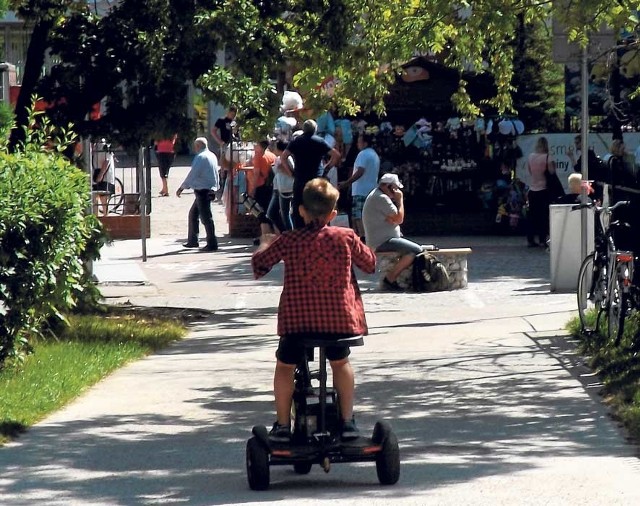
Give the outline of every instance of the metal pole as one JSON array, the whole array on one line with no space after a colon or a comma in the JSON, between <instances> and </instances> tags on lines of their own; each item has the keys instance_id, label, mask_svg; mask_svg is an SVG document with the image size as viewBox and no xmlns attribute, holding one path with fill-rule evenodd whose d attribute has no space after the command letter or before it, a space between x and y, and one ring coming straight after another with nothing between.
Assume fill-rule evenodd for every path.
<instances>
[{"instance_id":1,"label":"metal pole","mask_svg":"<svg viewBox=\"0 0 640 506\"><path fill-rule=\"evenodd\" d=\"M94 198L93 193L93 177L92 156L92 152L91 137L82 138L81 142L82 146L82 157L84 169L88 176L89 188L91 193L90 206L90 213L95 215L93 202Z\"/></svg>"},{"instance_id":2,"label":"metal pole","mask_svg":"<svg viewBox=\"0 0 640 506\"><path fill-rule=\"evenodd\" d=\"M588 46L582 47L581 64L581 171L583 180L588 181L589 179L588 157L589 141L589 94L588 83L589 79L588 66ZM581 211L581 258L583 259L587 256L588 238L588 210L584 206ZM584 184L581 190L581 202L583 205L587 203L587 192Z\"/></svg>"},{"instance_id":3,"label":"metal pole","mask_svg":"<svg viewBox=\"0 0 640 506\"><path fill-rule=\"evenodd\" d=\"M97 214L94 210L93 178L92 156L91 147L91 137L81 138L82 150L82 161L84 169L88 176L87 178L90 192L90 196L88 213L93 214ZM93 278L94 269L93 260L87 260L87 271L90 278Z\"/></svg>"},{"instance_id":4,"label":"metal pole","mask_svg":"<svg viewBox=\"0 0 640 506\"><path fill-rule=\"evenodd\" d=\"M146 146L144 149L144 170L145 174L144 176L146 193L145 194L147 215L150 215L152 211L151 186L151 170L152 166L151 155L151 146Z\"/></svg>"},{"instance_id":5,"label":"metal pole","mask_svg":"<svg viewBox=\"0 0 640 506\"><path fill-rule=\"evenodd\" d=\"M138 152L137 168L139 185L139 204L140 226L141 234L142 256L142 261L147 262L146 239L147 232L146 215L146 205L147 195L144 165L144 147L141 147Z\"/></svg>"}]
</instances>

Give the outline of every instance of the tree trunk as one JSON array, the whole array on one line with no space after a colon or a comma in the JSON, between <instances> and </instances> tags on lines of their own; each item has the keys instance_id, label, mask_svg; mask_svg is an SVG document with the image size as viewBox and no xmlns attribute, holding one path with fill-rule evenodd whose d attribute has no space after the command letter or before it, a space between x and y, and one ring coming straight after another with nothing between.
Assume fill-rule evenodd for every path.
<instances>
[{"instance_id":1,"label":"tree trunk","mask_svg":"<svg viewBox=\"0 0 640 506\"><path fill-rule=\"evenodd\" d=\"M35 26L30 39L21 87L16 106L16 123L15 127L11 133L9 144L9 148L11 152L15 152L17 147L25 141L25 128L28 127L29 112L31 105L31 99L40 78L45 59L45 54L49 44L49 34L53 26L53 20L41 20Z\"/></svg>"}]
</instances>

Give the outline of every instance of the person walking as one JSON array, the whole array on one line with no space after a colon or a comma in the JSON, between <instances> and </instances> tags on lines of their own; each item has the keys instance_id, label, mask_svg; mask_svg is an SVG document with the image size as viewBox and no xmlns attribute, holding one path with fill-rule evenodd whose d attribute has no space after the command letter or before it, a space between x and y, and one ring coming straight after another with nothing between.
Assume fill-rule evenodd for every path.
<instances>
[{"instance_id":1,"label":"person walking","mask_svg":"<svg viewBox=\"0 0 640 506\"><path fill-rule=\"evenodd\" d=\"M610 153L611 155L608 160L608 164L610 172L610 180L612 185L623 186L635 186L635 179L633 175L633 170L627 162L626 158L627 154L625 145L623 139L614 139L611 144L610 149Z\"/></svg>"},{"instance_id":2,"label":"person walking","mask_svg":"<svg viewBox=\"0 0 640 506\"><path fill-rule=\"evenodd\" d=\"M302 134L292 140L280 156L285 169L293 173L294 180L292 204L292 220L294 228L299 229L305 226L304 220L299 212L299 207L302 203L302 195L305 184L314 178L324 176L330 169L338 164L340 160L340 154L335 148L331 148L322 138L316 135L317 125L315 121L310 119L303 122ZM291 155L295 164L295 169L289 165L288 159ZM331 158L323 165L323 160L327 155Z\"/></svg>"},{"instance_id":3,"label":"person walking","mask_svg":"<svg viewBox=\"0 0 640 506\"><path fill-rule=\"evenodd\" d=\"M286 147L285 141L277 141L274 151L277 157L273 165L272 169L274 173L272 198L267 209L267 216L276 226L280 232L293 229L290 213L292 194L293 196L293 184L294 180L291 172L284 168L281 161L280 156ZM291 157L289 160L289 166L294 167L295 165Z\"/></svg>"},{"instance_id":4,"label":"person walking","mask_svg":"<svg viewBox=\"0 0 640 506\"><path fill-rule=\"evenodd\" d=\"M272 167L277 157L269 148L269 142L264 140L254 144L254 154L247 166L252 167L249 183L249 194L254 197L260 206L265 210L268 208L271 198L273 190L272 180L271 182Z\"/></svg>"},{"instance_id":5,"label":"person walking","mask_svg":"<svg viewBox=\"0 0 640 506\"><path fill-rule=\"evenodd\" d=\"M364 227L362 221L362 212L365 201L368 195L376 188L380 167L380 158L372 146L373 136L369 134L363 133L358 136L357 145L359 152L354 163L353 171L350 177L346 180L337 184L340 191L351 187L352 201L351 211L353 228L360 238L364 238L365 234Z\"/></svg>"},{"instance_id":6,"label":"person walking","mask_svg":"<svg viewBox=\"0 0 640 506\"><path fill-rule=\"evenodd\" d=\"M106 216L109 212L109 208L108 204L110 196L115 193L115 158L110 146L105 139L101 139L101 141L95 144L92 150L93 180L92 190L97 192L97 198L101 205L102 209L102 213Z\"/></svg>"},{"instance_id":7,"label":"person walking","mask_svg":"<svg viewBox=\"0 0 640 506\"><path fill-rule=\"evenodd\" d=\"M527 164L527 170L530 179L529 190L527 196L529 207L528 222L528 231L527 238L529 247L535 247L539 246L546 247L549 231L549 210L550 200L545 171L548 171L551 175L556 173L555 163L549 156L549 146L546 137L543 136L538 138L535 148L533 153L529 154ZM535 239L537 235L539 244Z\"/></svg>"},{"instance_id":8,"label":"person walking","mask_svg":"<svg viewBox=\"0 0 640 506\"><path fill-rule=\"evenodd\" d=\"M216 121L211 131L212 137L218 145L218 155L220 163L220 172L219 176L220 182L220 189L219 194L222 195L224 188L227 176L231 169L231 143L233 139L234 130L236 127L237 108L232 105L228 109L225 115Z\"/></svg>"},{"instance_id":9,"label":"person walking","mask_svg":"<svg viewBox=\"0 0 640 506\"><path fill-rule=\"evenodd\" d=\"M176 196L180 197L184 189L193 188L195 198L188 215L188 235L187 242L182 245L186 248L198 248L199 220L203 224L206 234L206 245L200 251L218 251L218 246L211 209L211 203L219 186L218 163L217 156L208 149L208 140L203 137L198 137L194 142L194 149L196 154L192 162L190 171L176 192Z\"/></svg>"},{"instance_id":10,"label":"person walking","mask_svg":"<svg viewBox=\"0 0 640 506\"><path fill-rule=\"evenodd\" d=\"M169 196L168 185L168 177L170 169L175 159L175 143L177 139L177 135L175 134L170 138L160 140L155 143L156 149L156 156L157 158L162 187L160 192L160 196L167 197Z\"/></svg>"},{"instance_id":11,"label":"person walking","mask_svg":"<svg viewBox=\"0 0 640 506\"><path fill-rule=\"evenodd\" d=\"M237 108L234 106L230 106L225 115L216 121L211 131L211 135L218 145L219 149L219 155L222 161L224 159L225 151L232 140L233 136L233 130L235 126L235 120L237 113Z\"/></svg>"}]
</instances>

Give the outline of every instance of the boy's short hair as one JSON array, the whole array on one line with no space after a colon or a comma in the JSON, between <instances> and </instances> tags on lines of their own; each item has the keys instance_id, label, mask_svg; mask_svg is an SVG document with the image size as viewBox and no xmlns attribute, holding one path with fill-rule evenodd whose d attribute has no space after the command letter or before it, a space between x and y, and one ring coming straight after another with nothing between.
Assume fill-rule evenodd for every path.
<instances>
[{"instance_id":1,"label":"boy's short hair","mask_svg":"<svg viewBox=\"0 0 640 506\"><path fill-rule=\"evenodd\" d=\"M326 216L334 210L339 197L339 191L327 180L323 178L314 178L305 184L302 197L302 202L305 209L311 218L316 219L322 218Z\"/></svg>"},{"instance_id":2,"label":"boy's short hair","mask_svg":"<svg viewBox=\"0 0 640 506\"><path fill-rule=\"evenodd\" d=\"M288 144L284 141L282 140L278 140L276 143L276 149L280 151L284 151L286 148Z\"/></svg>"}]
</instances>

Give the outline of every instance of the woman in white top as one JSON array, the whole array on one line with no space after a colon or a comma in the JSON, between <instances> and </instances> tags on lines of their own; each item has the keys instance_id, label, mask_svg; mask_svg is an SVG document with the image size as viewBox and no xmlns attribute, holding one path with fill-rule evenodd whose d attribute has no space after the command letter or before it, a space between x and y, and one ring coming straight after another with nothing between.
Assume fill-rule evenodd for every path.
<instances>
[{"instance_id":1,"label":"woman in white top","mask_svg":"<svg viewBox=\"0 0 640 506\"><path fill-rule=\"evenodd\" d=\"M291 202L293 195L293 177L291 172L281 162L280 155L287 145L284 141L278 141L274 151L277 157L272 167L274 174L272 198L267 210L267 216L274 224L279 232L293 229L290 212ZM291 156L288 160L290 167L295 169L295 164Z\"/></svg>"},{"instance_id":2,"label":"woman in white top","mask_svg":"<svg viewBox=\"0 0 640 506\"><path fill-rule=\"evenodd\" d=\"M93 184L92 188L101 204L103 215L107 215L109 211L108 204L109 196L115 193L115 158L108 143L103 138L101 141L93 145L92 152L93 180Z\"/></svg>"},{"instance_id":3,"label":"woman in white top","mask_svg":"<svg viewBox=\"0 0 640 506\"><path fill-rule=\"evenodd\" d=\"M535 247L539 246L546 247L549 231L549 211L550 199L546 179L545 171L548 170L550 174L555 174L555 163L549 156L549 147L546 137L540 137L537 141L534 152L529 155L527 163L527 169L530 181L528 195L527 194L529 208L528 219L528 231L527 238L529 247ZM538 235L539 244L535 239Z\"/></svg>"}]
</instances>

